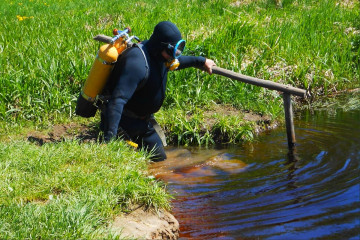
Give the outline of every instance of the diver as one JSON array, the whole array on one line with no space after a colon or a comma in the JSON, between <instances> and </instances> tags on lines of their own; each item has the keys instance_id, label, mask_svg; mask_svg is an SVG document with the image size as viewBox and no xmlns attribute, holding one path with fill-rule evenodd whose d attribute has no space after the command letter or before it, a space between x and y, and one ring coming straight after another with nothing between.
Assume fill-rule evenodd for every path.
<instances>
[{"instance_id":1,"label":"diver","mask_svg":"<svg viewBox=\"0 0 360 240\"><path fill-rule=\"evenodd\" d=\"M139 145L139 148L143 148L152 152L152 161L161 161L166 159L163 142L159 135L155 130L154 126L155 122L153 116L160 108L164 102L168 71L176 60L180 65L176 68L178 70L190 67L195 67L212 74L212 67L216 65L213 60L198 56L183 56L181 55L185 47L185 40L183 40L180 32L176 25L168 21L164 21L157 24L149 40L144 41L136 47L133 47L125 51L118 59L104 89L103 94L109 96L106 104L102 107L100 128L104 133L104 140L109 141L121 136L128 138Z\"/></svg>"}]
</instances>

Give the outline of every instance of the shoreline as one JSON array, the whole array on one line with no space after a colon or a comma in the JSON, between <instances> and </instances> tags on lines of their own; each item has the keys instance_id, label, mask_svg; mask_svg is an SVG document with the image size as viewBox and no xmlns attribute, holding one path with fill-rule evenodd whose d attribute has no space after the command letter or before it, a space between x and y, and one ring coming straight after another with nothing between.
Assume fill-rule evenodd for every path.
<instances>
[{"instance_id":1,"label":"shoreline","mask_svg":"<svg viewBox=\"0 0 360 240\"><path fill-rule=\"evenodd\" d=\"M168 211L154 208L146 209L140 206L134 209L129 213L124 213L114 216L111 220L106 223L111 230L116 234L122 234L126 237L133 238L154 238L177 239L180 233L178 220ZM12 141L14 138L23 141L28 141L41 146L44 144L59 143L74 140L79 140L84 143L97 141L98 132L96 130L93 123L87 124L76 122L64 124L57 124L42 130L32 130L23 127L21 133L17 132L16 134L7 136L8 140L2 139L2 142ZM278 123L274 121L264 121L264 117L252 113L248 113L245 118L253 121L254 125L253 132L256 134L276 128ZM224 112L219 113L228 117L234 114L239 114L238 112L228 109ZM207 120L211 119L211 114L209 114Z\"/></svg>"},{"instance_id":2,"label":"shoreline","mask_svg":"<svg viewBox=\"0 0 360 240\"><path fill-rule=\"evenodd\" d=\"M121 237L134 239L167 239L174 240L179 238L180 229L178 220L168 211L164 210L147 209L140 206L135 209L129 213L117 216L109 227L111 231L121 234Z\"/></svg>"},{"instance_id":3,"label":"shoreline","mask_svg":"<svg viewBox=\"0 0 360 240\"><path fill-rule=\"evenodd\" d=\"M117 235L119 234L123 237L127 238L164 239L178 239L180 232L179 222L171 212L163 209L154 209L156 208L145 209L145 207L139 206L127 213L123 213L114 217L108 224L108 228ZM16 138L41 146L45 144L60 143L64 141L79 140L84 143L98 142L99 133L96 127L92 123L87 124L76 122L57 124L41 130L21 128L22 134L18 133ZM245 120L253 123L253 132L256 134L276 127L273 122L263 116L258 115L249 112L245 113L227 106L218 106L214 110L205 113L207 126L211 126L215 121L211 116L215 113L228 117L237 115L241 117ZM226 136L219 134L217 142L223 141Z\"/></svg>"}]
</instances>

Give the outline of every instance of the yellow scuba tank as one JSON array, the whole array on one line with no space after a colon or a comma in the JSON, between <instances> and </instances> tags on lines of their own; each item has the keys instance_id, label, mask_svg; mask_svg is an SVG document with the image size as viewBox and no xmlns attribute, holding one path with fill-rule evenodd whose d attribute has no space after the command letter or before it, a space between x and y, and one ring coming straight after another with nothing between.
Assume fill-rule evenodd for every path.
<instances>
[{"instance_id":1,"label":"yellow scuba tank","mask_svg":"<svg viewBox=\"0 0 360 240\"><path fill-rule=\"evenodd\" d=\"M98 52L95 60L93 64L88 77L84 85L78 98L75 113L78 115L86 118L95 116L97 109L97 97L102 91L108 79L117 60L119 55L121 55L123 51L132 45L131 42L133 38L139 41L139 40L136 36L129 37L128 34L131 30L127 28L119 33L115 28L114 33L115 37L111 38L103 35L98 35L93 39L103 42L108 43L101 46Z\"/></svg>"},{"instance_id":2,"label":"yellow scuba tank","mask_svg":"<svg viewBox=\"0 0 360 240\"><path fill-rule=\"evenodd\" d=\"M94 102L96 97L103 89L108 78L119 55L117 50L115 46L110 44L102 45L99 50L95 60L90 71L89 75L81 92L81 94L87 101Z\"/></svg>"}]
</instances>

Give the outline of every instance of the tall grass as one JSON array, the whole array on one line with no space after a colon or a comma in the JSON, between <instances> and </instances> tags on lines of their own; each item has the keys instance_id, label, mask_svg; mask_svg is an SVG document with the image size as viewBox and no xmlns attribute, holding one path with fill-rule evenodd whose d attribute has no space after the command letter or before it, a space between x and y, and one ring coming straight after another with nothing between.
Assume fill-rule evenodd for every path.
<instances>
[{"instance_id":1,"label":"tall grass","mask_svg":"<svg viewBox=\"0 0 360 240\"><path fill-rule=\"evenodd\" d=\"M165 110L156 115L157 119L160 124L165 126L164 130L166 131L167 139L170 143L187 146L192 145L207 146L217 144L237 144L245 141L249 141L253 140L255 123L250 121L245 121L242 114L225 116L217 113L210 114L201 109L193 109L190 111L181 111ZM261 125L260 121L258 124Z\"/></svg>"},{"instance_id":2,"label":"tall grass","mask_svg":"<svg viewBox=\"0 0 360 240\"><path fill-rule=\"evenodd\" d=\"M120 212L129 210L135 204L158 208L169 208L169 196L165 191L161 183L146 175L147 162L144 155L140 152L136 154L122 143L114 142L106 145L92 144L80 144L76 142L64 142L56 144L45 144L41 147L33 144L24 142L13 141L9 143L0 143L0 239L21 239L27 238L58 239L101 239L112 236L106 225Z\"/></svg>"},{"instance_id":3,"label":"tall grass","mask_svg":"<svg viewBox=\"0 0 360 240\"><path fill-rule=\"evenodd\" d=\"M157 21L170 20L177 24L187 41L186 54L202 55L215 60L219 66L248 75L280 82L311 90L315 97L333 91L359 87L359 31L360 27L359 6L358 1L349 1L351 6L336 0L282 0L282 7L270 0L245 1L227 0L223 1L213 0L203 1L197 0L175 1L156 0L152 1L96 1L82 0L76 1L4 0L0 11L0 15L3 20L0 24L0 87L0 120L13 121L26 119L42 121L48 119L55 120L65 116L72 117L77 96L87 76L99 45L91 38L98 34L111 34L113 28L122 28L129 26L133 29L133 33L142 39L149 38ZM282 97L259 88L236 82L217 76L209 76L196 70L187 70L170 74L167 96L164 107L168 109L184 109L190 107L205 107L214 102L228 104L239 108L278 116L282 109L273 108L269 112L269 103L279 105Z\"/></svg>"}]
</instances>

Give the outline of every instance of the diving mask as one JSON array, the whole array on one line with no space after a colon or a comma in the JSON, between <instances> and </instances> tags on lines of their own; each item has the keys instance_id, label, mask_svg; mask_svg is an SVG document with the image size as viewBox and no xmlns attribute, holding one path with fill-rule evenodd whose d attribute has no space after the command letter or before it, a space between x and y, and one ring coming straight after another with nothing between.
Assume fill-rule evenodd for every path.
<instances>
[{"instance_id":1,"label":"diving mask","mask_svg":"<svg viewBox=\"0 0 360 240\"><path fill-rule=\"evenodd\" d=\"M182 54L183 51L185 47L185 40L179 40L175 45L167 43L162 43L164 44L166 53L172 58L172 59L165 63L166 67L170 70L172 71L177 69L179 67L180 63L178 59Z\"/></svg>"},{"instance_id":2,"label":"diving mask","mask_svg":"<svg viewBox=\"0 0 360 240\"><path fill-rule=\"evenodd\" d=\"M175 45L168 43L162 43L165 45L165 49L168 54L174 59L176 59L180 57L185 48L185 40L179 40Z\"/></svg>"}]
</instances>

